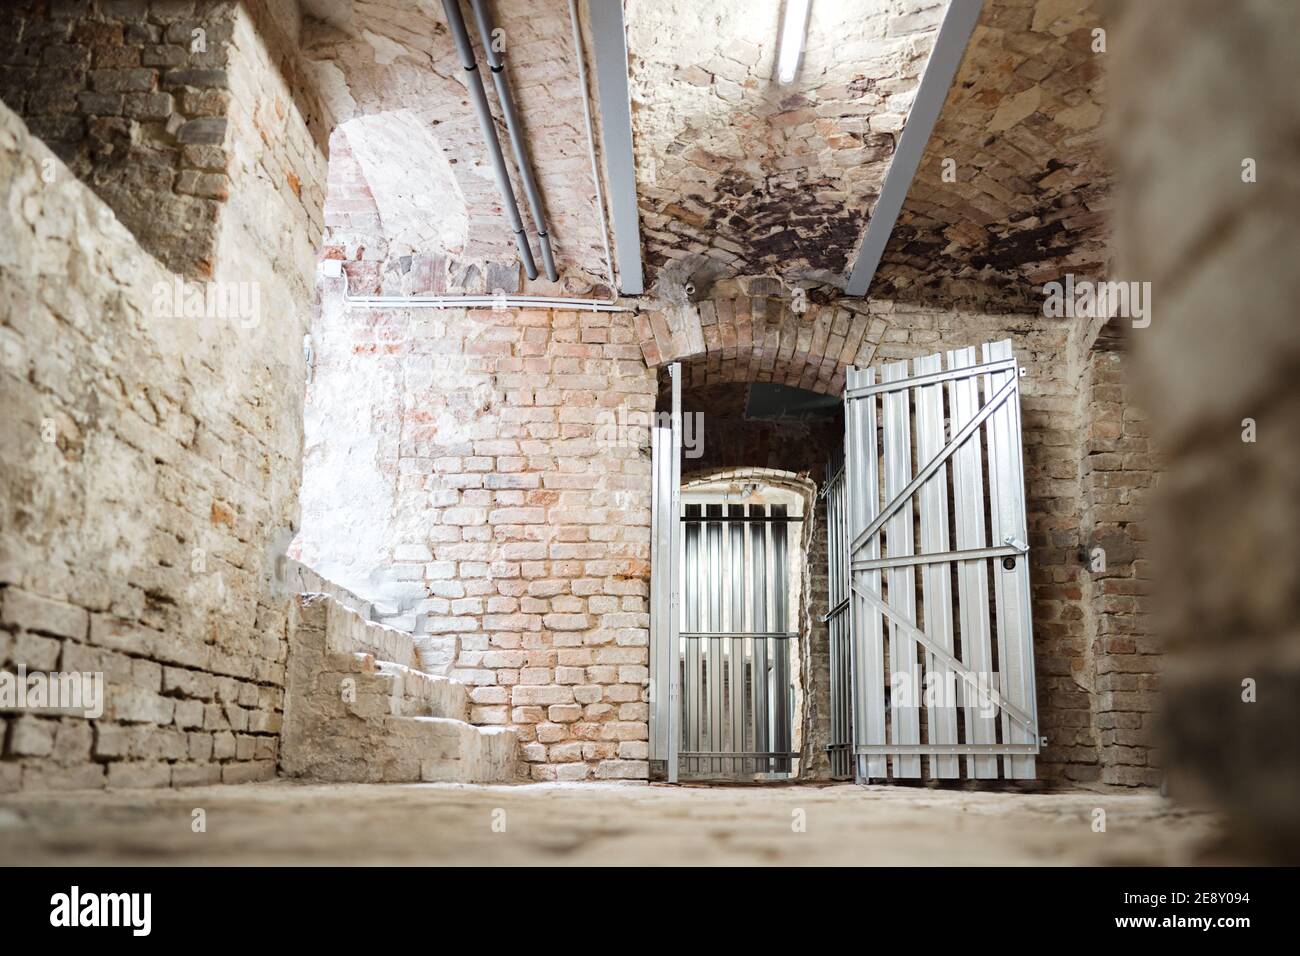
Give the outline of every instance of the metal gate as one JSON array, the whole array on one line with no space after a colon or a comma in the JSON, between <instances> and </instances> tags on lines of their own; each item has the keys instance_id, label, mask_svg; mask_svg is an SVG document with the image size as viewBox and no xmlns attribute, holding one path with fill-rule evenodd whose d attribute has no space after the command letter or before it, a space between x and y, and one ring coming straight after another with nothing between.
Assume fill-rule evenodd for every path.
<instances>
[{"instance_id":1,"label":"metal gate","mask_svg":"<svg viewBox=\"0 0 1300 956\"><path fill-rule=\"evenodd\" d=\"M678 648L682 695L680 774L691 777L742 778L789 775L792 767L792 721L791 652L798 635L793 626L788 586L790 523L800 521L783 505L686 504L681 519L684 529L684 611Z\"/></svg>"},{"instance_id":2,"label":"metal gate","mask_svg":"<svg viewBox=\"0 0 1300 956\"><path fill-rule=\"evenodd\" d=\"M653 428L650 726L651 777L675 781L680 777L726 779L790 776L797 753L793 751L792 646L797 639L788 586L791 531L803 517L778 504L680 503L680 368L671 365L673 413Z\"/></svg>"},{"instance_id":3,"label":"metal gate","mask_svg":"<svg viewBox=\"0 0 1300 956\"><path fill-rule=\"evenodd\" d=\"M1019 398L1020 371L1008 341L985 344L979 364L973 347L939 354L873 369L849 369L846 382L844 466L824 491L828 517L832 702L832 770L859 780L921 777L924 757L930 778L997 778L1033 778L1038 751Z\"/></svg>"}]
</instances>

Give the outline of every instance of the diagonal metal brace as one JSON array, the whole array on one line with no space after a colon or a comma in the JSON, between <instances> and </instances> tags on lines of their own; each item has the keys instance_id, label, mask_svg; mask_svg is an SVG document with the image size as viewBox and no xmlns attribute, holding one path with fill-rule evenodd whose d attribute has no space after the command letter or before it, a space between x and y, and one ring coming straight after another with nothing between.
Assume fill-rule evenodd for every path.
<instances>
[{"instance_id":1,"label":"diagonal metal brace","mask_svg":"<svg viewBox=\"0 0 1300 956\"><path fill-rule=\"evenodd\" d=\"M950 668L980 695L1022 725L1032 737L1037 735L1034 721L1023 711L1004 699L994 688L981 685L976 675L953 655L918 629L914 623L900 612L892 608L875 592L869 588L861 587L855 581L852 585L853 591L871 604L894 624L902 629Z\"/></svg>"},{"instance_id":2,"label":"diagonal metal brace","mask_svg":"<svg viewBox=\"0 0 1300 956\"><path fill-rule=\"evenodd\" d=\"M893 498L854 540L849 553L854 555L875 535L892 516L934 473L1018 387L1018 377L1013 375L993 396L970 421L966 423L939 453L919 471L915 477Z\"/></svg>"}]
</instances>

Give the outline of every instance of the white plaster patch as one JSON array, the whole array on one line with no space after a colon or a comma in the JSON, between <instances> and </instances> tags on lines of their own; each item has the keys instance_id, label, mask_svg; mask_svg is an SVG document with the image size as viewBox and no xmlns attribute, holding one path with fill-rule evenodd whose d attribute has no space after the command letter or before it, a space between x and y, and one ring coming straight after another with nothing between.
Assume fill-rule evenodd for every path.
<instances>
[{"instance_id":1,"label":"white plaster patch","mask_svg":"<svg viewBox=\"0 0 1300 956\"><path fill-rule=\"evenodd\" d=\"M375 62L380 65L387 65L392 63L397 59L410 53L408 49L395 41L367 30L363 30L362 35L375 52Z\"/></svg>"}]
</instances>

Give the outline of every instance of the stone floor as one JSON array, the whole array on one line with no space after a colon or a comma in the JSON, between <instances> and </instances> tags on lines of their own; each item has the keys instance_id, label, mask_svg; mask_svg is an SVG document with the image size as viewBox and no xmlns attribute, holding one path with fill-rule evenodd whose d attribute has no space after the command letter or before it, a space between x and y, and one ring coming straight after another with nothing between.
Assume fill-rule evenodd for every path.
<instances>
[{"instance_id":1,"label":"stone floor","mask_svg":"<svg viewBox=\"0 0 1300 956\"><path fill-rule=\"evenodd\" d=\"M7 796L0 799L0 864L597 864L1164 864L1204 863L1217 838L1217 820L1209 813L1179 808L1154 793L1103 789L1029 794L873 786L683 787L636 784L543 784L523 786L411 785L306 785L278 782L174 791L121 791ZM205 811L206 833L191 832L195 808ZM1106 810L1106 832L1093 832L1094 809ZM801 815L806 831L794 832Z\"/></svg>"}]
</instances>

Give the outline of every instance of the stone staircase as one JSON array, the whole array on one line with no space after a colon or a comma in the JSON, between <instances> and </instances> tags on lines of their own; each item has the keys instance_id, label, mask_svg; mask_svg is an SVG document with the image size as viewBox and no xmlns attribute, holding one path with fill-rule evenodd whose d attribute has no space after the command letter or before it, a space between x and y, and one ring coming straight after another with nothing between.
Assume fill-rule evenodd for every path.
<instances>
[{"instance_id":1,"label":"stone staircase","mask_svg":"<svg viewBox=\"0 0 1300 956\"><path fill-rule=\"evenodd\" d=\"M351 782L440 782L495 783L520 781L517 736L507 728L475 726L467 722L469 703L465 684L421 671L410 634L366 619L359 611L345 605L350 595L335 589L333 593L303 593L295 600L288 667L281 769L286 776L322 781Z\"/></svg>"}]
</instances>

